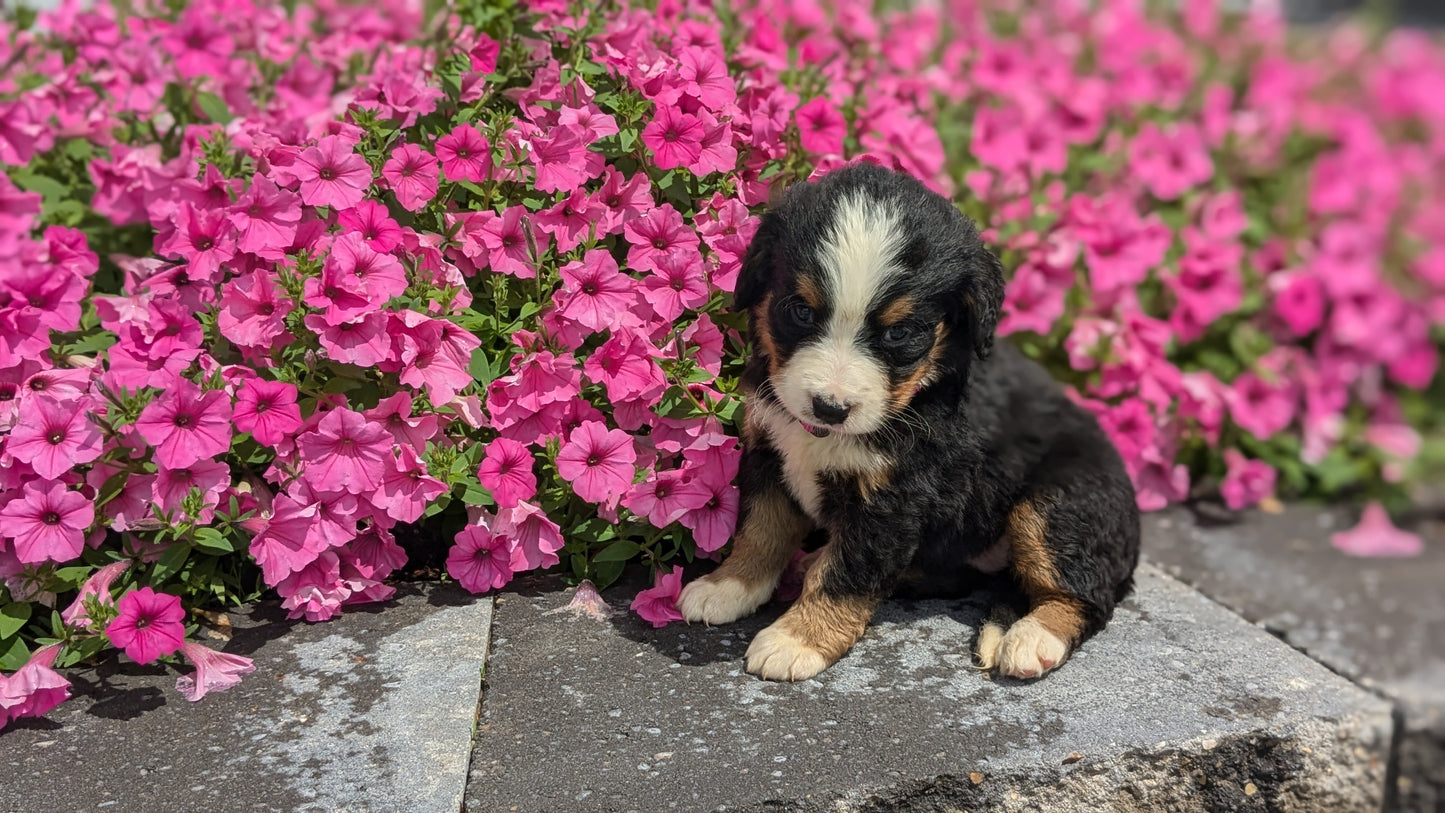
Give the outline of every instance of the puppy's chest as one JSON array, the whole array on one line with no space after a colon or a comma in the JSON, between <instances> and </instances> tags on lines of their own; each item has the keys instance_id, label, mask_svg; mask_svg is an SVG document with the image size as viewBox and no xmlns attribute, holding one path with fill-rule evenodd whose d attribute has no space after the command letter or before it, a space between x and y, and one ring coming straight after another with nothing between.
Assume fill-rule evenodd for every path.
<instances>
[{"instance_id":1,"label":"puppy's chest","mask_svg":"<svg viewBox=\"0 0 1445 813\"><path fill-rule=\"evenodd\" d=\"M767 435L780 455L785 485L807 514L816 522L823 524L823 486L819 479L826 474L840 474L852 479L861 497L886 484L894 462L887 456L852 438L844 436L815 437L789 416L769 406L759 405L765 407L756 411L755 425Z\"/></svg>"}]
</instances>

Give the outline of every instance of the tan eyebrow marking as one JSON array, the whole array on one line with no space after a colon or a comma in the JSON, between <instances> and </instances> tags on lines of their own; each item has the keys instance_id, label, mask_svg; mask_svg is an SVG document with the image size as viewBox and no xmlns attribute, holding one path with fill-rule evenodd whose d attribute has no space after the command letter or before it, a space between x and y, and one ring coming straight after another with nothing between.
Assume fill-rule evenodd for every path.
<instances>
[{"instance_id":1,"label":"tan eyebrow marking","mask_svg":"<svg viewBox=\"0 0 1445 813\"><path fill-rule=\"evenodd\" d=\"M915 301L912 296L904 295L892 301L879 315L879 321L884 326L891 326L905 319L914 311Z\"/></svg>"}]
</instances>

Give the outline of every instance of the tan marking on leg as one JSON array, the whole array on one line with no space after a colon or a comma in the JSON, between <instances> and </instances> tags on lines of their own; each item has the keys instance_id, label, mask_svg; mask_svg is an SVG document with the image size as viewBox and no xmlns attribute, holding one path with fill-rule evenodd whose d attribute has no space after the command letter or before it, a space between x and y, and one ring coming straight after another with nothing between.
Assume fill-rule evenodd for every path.
<instances>
[{"instance_id":1,"label":"tan marking on leg","mask_svg":"<svg viewBox=\"0 0 1445 813\"><path fill-rule=\"evenodd\" d=\"M984 573L997 573L1007 568L1010 554L1010 546L1007 538L1003 538L981 553L964 560L965 564Z\"/></svg>"},{"instance_id":2,"label":"tan marking on leg","mask_svg":"<svg viewBox=\"0 0 1445 813\"><path fill-rule=\"evenodd\" d=\"M997 665L1000 673L1019 678L1036 678L1061 664L1081 638L1084 627L1084 602L1062 590L1057 565L1046 544L1047 522L1042 512L1032 502L1020 502L1009 516L1007 535L1013 568L1029 600L1030 612L1007 630L999 643Z\"/></svg>"},{"instance_id":3,"label":"tan marking on leg","mask_svg":"<svg viewBox=\"0 0 1445 813\"><path fill-rule=\"evenodd\" d=\"M747 516L735 539L731 555L713 572L687 585L679 596L678 607L685 620L716 624L729 623L754 612L771 596L794 551L798 549L813 525L778 488L749 497Z\"/></svg>"},{"instance_id":4,"label":"tan marking on leg","mask_svg":"<svg viewBox=\"0 0 1445 813\"><path fill-rule=\"evenodd\" d=\"M878 604L878 598L861 596L838 597L824 594L822 585L836 549L829 543L806 575L801 596L782 617L755 637L747 652L747 670L768 680L804 680L819 673L842 657L863 634Z\"/></svg>"},{"instance_id":5,"label":"tan marking on leg","mask_svg":"<svg viewBox=\"0 0 1445 813\"><path fill-rule=\"evenodd\" d=\"M885 327L893 325L901 321L913 312L915 305L915 300L910 295L903 295L891 302L879 315L879 323Z\"/></svg>"}]
</instances>

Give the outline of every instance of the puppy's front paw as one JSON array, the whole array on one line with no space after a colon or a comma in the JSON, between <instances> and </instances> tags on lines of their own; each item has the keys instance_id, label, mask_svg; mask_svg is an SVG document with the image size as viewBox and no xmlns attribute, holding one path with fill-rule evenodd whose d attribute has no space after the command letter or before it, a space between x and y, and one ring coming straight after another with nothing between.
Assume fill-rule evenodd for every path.
<instances>
[{"instance_id":1,"label":"puppy's front paw","mask_svg":"<svg viewBox=\"0 0 1445 813\"><path fill-rule=\"evenodd\" d=\"M820 652L775 624L764 629L757 634L750 645L746 655L747 672L768 680L802 681L817 675L830 665L830 661Z\"/></svg>"},{"instance_id":2,"label":"puppy's front paw","mask_svg":"<svg viewBox=\"0 0 1445 813\"><path fill-rule=\"evenodd\" d=\"M1069 644L1047 629L1034 618L1027 616L1015 623L1002 636L997 645L997 666L1000 673L1012 677L1026 679L1039 677L1061 664L1069 654Z\"/></svg>"},{"instance_id":3,"label":"puppy's front paw","mask_svg":"<svg viewBox=\"0 0 1445 813\"><path fill-rule=\"evenodd\" d=\"M680 594L677 604L678 609L688 623L699 621L711 625L730 623L755 612L766 600L771 593L771 589L750 589L739 580L732 578L715 579L704 577L687 584Z\"/></svg>"}]
</instances>

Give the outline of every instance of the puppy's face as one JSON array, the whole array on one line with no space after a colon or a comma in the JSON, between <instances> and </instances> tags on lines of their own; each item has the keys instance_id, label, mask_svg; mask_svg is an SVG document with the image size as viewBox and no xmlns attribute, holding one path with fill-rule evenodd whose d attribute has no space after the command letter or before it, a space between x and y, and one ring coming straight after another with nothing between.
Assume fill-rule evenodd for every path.
<instances>
[{"instance_id":1,"label":"puppy's face","mask_svg":"<svg viewBox=\"0 0 1445 813\"><path fill-rule=\"evenodd\" d=\"M868 434L878 430L906 408L917 394L935 383L957 387L961 396L969 358L987 353L1002 294L1001 269L979 242L975 228L949 202L910 178L866 164L834 172L818 182L796 186L764 219L739 279L737 302L751 310L756 352L767 356L769 386L784 408L815 436Z\"/></svg>"}]
</instances>

